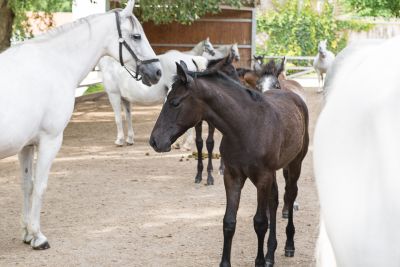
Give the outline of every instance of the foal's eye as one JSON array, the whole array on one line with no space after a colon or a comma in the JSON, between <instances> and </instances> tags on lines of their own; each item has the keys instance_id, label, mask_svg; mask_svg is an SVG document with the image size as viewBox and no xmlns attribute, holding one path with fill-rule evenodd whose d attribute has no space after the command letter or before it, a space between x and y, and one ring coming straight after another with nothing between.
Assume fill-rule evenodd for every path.
<instances>
[{"instance_id":1,"label":"foal's eye","mask_svg":"<svg viewBox=\"0 0 400 267\"><path fill-rule=\"evenodd\" d=\"M132 34L130 37L131 39L136 40L141 40L141 34Z\"/></svg>"},{"instance_id":2,"label":"foal's eye","mask_svg":"<svg viewBox=\"0 0 400 267\"><path fill-rule=\"evenodd\" d=\"M178 107L180 105L180 101L179 101L175 99L171 101L170 100L170 105L172 105L174 107Z\"/></svg>"}]
</instances>

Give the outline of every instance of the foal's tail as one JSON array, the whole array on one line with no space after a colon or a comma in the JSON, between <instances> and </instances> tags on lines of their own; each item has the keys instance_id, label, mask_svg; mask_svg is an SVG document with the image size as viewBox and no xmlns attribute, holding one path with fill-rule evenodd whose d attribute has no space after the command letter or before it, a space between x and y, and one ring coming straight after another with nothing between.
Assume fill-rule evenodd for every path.
<instances>
[{"instance_id":1,"label":"foal's tail","mask_svg":"<svg viewBox=\"0 0 400 267\"><path fill-rule=\"evenodd\" d=\"M319 267L337 267L337 266L334 254L326 229L326 228L323 220L321 216L320 223L319 236L317 241L315 254L316 262L316 266Z\"/></svg>"}]
</instances>

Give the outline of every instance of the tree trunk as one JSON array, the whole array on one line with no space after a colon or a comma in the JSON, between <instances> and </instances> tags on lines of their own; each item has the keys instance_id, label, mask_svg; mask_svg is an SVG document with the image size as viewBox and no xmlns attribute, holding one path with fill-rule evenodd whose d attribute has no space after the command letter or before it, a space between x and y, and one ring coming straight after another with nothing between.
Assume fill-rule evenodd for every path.
<instances>
[{"instance_id":1,"label":"tree trunk","mask_svg":"<svg viewBox=\"0 0 400 267\"><path fill-rule=\"evenodd\" d=\"M10 41L12 36L12 27L14 19L15 13L14 15L13 11L7 6L8 0L0 0L0 54L3 50L7 49L10 45Z\"/></svg>"}]
</instances>

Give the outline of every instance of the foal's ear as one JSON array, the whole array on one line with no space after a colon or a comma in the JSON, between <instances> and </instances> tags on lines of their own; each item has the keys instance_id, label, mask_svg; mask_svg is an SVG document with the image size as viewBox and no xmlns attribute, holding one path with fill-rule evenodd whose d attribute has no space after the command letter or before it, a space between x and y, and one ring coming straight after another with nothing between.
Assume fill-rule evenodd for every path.
<instances>
[{"instance_id":1,"label":"foal's ear","mask_svg":"<svg viewBox=\"0 0 400 267\"><path fill-rule=\"evenodd\" d=\"M188 72L186 64L182 61L181 60L181 64L177 62L176 61L177 71L177 76L182 82L186 84L190 82L193 79L188 75L187 70ZM182 64L183 62L183 66Z\"/></svg>"},{"instance_id":2,"label":"foal's ear","mask_svg":"<svg viewBox=\"0 0 400 267\"><path fill-rule=\"evenodd\" d=\"M126 6L122 11L121 14L123 17L127 17L132 15L135 3L135 0L129 0Z\"/></svg>"},{"instance_id":3,"label":"foal's ear","mask_svg":"<svg viewBox=\"0 0 400 267\"><path fill-rule=\"evenodd\" d=\"M284 70L285 69L286 57L284 56L278 69L277 70L276 77L278 77Z\"/></svg>"}]
</instances>

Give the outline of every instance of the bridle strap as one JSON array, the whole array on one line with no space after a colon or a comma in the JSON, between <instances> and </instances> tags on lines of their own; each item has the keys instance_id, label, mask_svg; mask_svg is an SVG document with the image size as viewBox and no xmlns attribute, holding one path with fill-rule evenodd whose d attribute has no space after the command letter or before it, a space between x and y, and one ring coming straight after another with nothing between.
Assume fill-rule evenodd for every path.
<instances>
[{"instance_id":1,"label":"bridle strap","mask_svg":"<svg viewBox=\"0 0 400 267\"><path fill-rule=\"evenodd\" d=\"M135 80L139 81L143 78L139 75L139 69L140 65L144 64L148 64L156 62L159 62L159 59L157 58L146 60L140 60L137 56L133 50L122 36L122 32L121 29L119 12L115 12L116 24L117 25L119 48L119 59L121 66L125 68L132 78L137 79ZM123 56L122 49L124 46L127 50L135 60L136 62L136 70L133 75L132 73L125 65L123 60Z\"/></svg>"}]
</instances>

